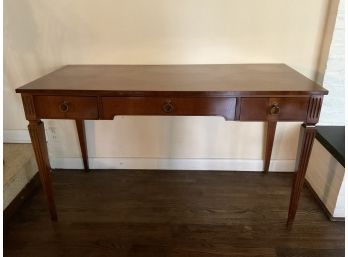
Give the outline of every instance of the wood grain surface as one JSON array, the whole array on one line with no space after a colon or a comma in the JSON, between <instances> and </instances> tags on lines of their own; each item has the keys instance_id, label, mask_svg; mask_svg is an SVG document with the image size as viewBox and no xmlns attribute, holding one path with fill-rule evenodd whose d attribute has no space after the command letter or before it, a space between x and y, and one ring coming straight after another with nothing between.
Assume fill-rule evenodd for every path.
<instances>
[{"instance_id":1,"label":"wood grain surface","mask_svg":"<svg viewBox=\"0 0 348 257\"><path fill-rule=\"evenodd\" d=\"M102 107L103 111L100 118L103 119L112 119L118 115L170 115L179 116L183 115L188 116L222 116L227 120L234 120L235 116L236 98L228 97L193 98L185 97L178 98L146 97L102 97ZM166 106L171 108L166 110Z\"/></svg>"},{"instance_id":2,"label":"wood grain surface","mask_svg":"<svg viewBox=\"0 0 348 257\"><path fill-rule=\"evenodd\" d=\"M165 96L166 92L172 96L175 91L178 95L201 96L205 95L216 96L221 95L225 96L254 95L309 95L317 94L322 95L328 93L325 89L296 71L284 64L215 64L210 65L69 65L16 89L17 94L27 92L40 94L55 93L64 94L67 89L70 93L93 95L98 94L119 96L120 95L134 96L157 95Z\"/></svg>"},{"instance_id":3,"label":"wood grain surface","mask_svg":"<svg viewBox=\"0 0 348 257\"><path fill-rule=\"evenodd\" d=\"M27 257L104 256L139 256L164 257L169 256L208 257L228 256L243 257L344 257L344 223L329 221L307 189L303 191L296 219L291 231L286 228L286 220L292 180L292 174L274 173L265 174L253 172L183 171L144 171L98 170L87 174L83 171L63 170L52 172L57 206L60 210L60 221L52 224L47 217L46 205L43 193L39 190L11 222L4 234L4 257L23 256Z\"/></svg>"}]
</instances>

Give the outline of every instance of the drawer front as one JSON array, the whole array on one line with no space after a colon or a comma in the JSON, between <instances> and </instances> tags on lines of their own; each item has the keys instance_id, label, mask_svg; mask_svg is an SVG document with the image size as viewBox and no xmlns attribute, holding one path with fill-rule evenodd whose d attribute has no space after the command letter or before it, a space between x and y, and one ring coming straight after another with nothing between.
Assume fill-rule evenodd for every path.
<instances>
[{"instance_id":1,"label":"drawer front","mask_svg":"<svg viewBox=\"0 0 348 257\"><path fill-rule=\"evenodd\" d=\"M36 114L38 118L57 119L98 119L98 106L96 97L84 97L62 96L34 96L34 102Z\"/></svg>"},{"instance_id":2,"label":"drawer front","mask_svg":"<svg viewBox=\"0 0 348 257\"><path fill-rule=\"evenodd\" d=\"M241 99L240 120L245 121L262 121L270 119L274 119L282 121L305 121L306 119L309 101L309 97L291 97L265 98L247 97Z\"/></svg>"},{"instance_id":3,"label":"drawer front","mask_svg":"<svg viewBox=\"0 0 348 257\"><path fill-rule=\"evenodd\" d=\"M174 98L152 97L102 97L102 104L103 108L102 115L102 119L112 119L117 115L170 115L204 116L222 116L229 120L233 120L235 116L236 98L222 98L217 97L207 98L198 98L180 97Z\"/></svg>"}]
</instances>

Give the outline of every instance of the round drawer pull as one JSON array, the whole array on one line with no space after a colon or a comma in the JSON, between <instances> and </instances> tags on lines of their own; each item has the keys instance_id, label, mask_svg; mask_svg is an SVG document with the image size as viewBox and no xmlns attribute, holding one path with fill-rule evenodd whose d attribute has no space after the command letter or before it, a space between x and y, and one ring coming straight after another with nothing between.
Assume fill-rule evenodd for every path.
<instances>
[{"instance_id":1,"label":"round drawer pull","mask_svg":"<svg viewBox=\"0 0 348 257\"><path fill-rule=\"evenodd\" d=\"M64 113L69 111L69 103L66 101L65 101L59 105L59 110L60 112L64 112Z\"/></svg>"},{"instance_id":2,"label":"round drawer pull","mask_svg":"<svg viewBox=\"0 0 348 257\"><path fill-rule=\"evenodd\" d=\"M280 108L278 104L279 103L273 103L270 109L270 114L273 115L278 115L280 112Z\"/></svg>"},{"instance_id":3,"label":"round drawer pull","mask_svg":"<svg viewBox=\"0 0 348 257\"><path fill-rule=\"evenodd\" d=\"M174 107L171 103L171 101L167 101L169 102L164 103L162 107L162 110L166 113L171 113L174 109Z\"/></svg>"}]
</instances>

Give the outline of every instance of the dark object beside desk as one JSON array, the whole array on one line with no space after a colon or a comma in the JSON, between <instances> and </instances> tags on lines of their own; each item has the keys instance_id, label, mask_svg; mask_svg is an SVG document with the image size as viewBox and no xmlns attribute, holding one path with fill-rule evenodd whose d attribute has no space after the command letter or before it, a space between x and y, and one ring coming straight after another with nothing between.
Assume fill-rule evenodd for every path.
<instances>
[{"instance_id":1,"label":"dark object beside desk","mask_svg":"<svg viewBox=\"0 0 348 257\"><path fill-rule=\"evenodd\" d=\"M343 126L318 126L317 129L316 139L322 144L343 167L345 167L345 127Z\"/></svg>"},{"instance_id":2,"label":"dark object beside desk","mask_svg":"<svg viewBox=\"0 0 348 257\"><path fill-rule=\"evenodd\" d=\"M237 121L264 121L268 122L264 171L268 172L277 121L302 121L296 168L290 201L287 225L291 225L295 216L301 191L316 130L315 125L319 119L323 96L328 93L325 89L284 64L236 64L234 65L73 65L64 67L17 89L16 93L21 93L26 117L29 122L29 130L39 169L40 177L47 200L52 220L57 220L57 216L50 178L50 169L43 123L40 119L75 119L85 168L88 169L88 160L84 126L84 120L110 120L119 115L152 115L223 116L226 120Z\"/></svg>"}]
</instances>

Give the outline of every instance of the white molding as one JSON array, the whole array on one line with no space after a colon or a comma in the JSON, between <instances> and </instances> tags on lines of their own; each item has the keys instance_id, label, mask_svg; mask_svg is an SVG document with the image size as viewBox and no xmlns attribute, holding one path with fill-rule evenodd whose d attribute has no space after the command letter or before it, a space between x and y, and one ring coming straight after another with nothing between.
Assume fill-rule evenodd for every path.
<instances>
[{"instance_id":1,"label":"white molding","mask_svg":"<svg viewBox=\"0 0 348 257\"><path fill-rule=\"evenodd\" d=\"M89 167L92 169L154 169L177 170L227 170L234 171L232 170L245 171L262 171L264 162L260 160L222 159L172 159L150 158L89 158ZM83 169L82 158L58 158L50 157L51 168L72 169ZM270 171L290 172L294 171L295 164L295 160L273 160L270 164Z\"/></svg>"},{"instance_id":2,"label":"white molding","mask_svg":"<svg viewBox=\"0 0 348 257\"><path fill-rule=\"evenodd\" d=\"M335 218L345 218L345 209L336 209L335 208L334 213L332 216Z\"/></svg>"},{"instance_id":3,"label":"white molding","mask_svg":"<svg viewBox=\"0 0 348 257\"><path fill-rule=\"evenodd\" d=\"M3 133L3 137L4 143L31 143L30 136L28 130L4 130Z\"/></svg>"},{"instance_id":4,"label":"white molding","mask_svg":"<svg viewBox=\"0 0 348 257\"><path fill-rule=\"evenodd\" d=\"M238 159L201 159L197 158L193 159L188 158L178 159L150 158L89 158L89 165L91 169L155 169L178 170L229 170L252 171L262 171L264 163L263 160ZM52 168L71 169L83 169L83 163L81 158L59 158L50 156L50 161ZM26 130L3 130L4 139L4 143L31 143L29 132ZM270 171L282 171L280 172L294 171L295 164L295 160L273 160L270 164Z\"/></svg>"}]
</instances>

